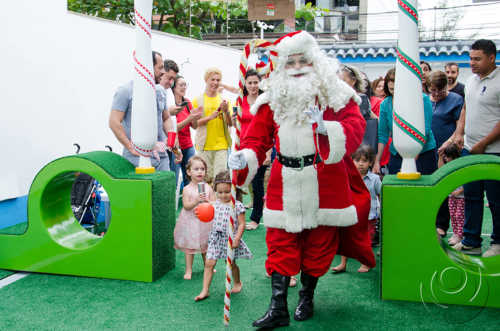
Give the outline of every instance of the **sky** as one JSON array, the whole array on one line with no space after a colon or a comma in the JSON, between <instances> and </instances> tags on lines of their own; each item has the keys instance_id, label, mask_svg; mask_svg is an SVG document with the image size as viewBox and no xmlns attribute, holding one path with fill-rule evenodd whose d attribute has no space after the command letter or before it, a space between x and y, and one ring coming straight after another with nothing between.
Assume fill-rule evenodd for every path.
<instances>
[{"instance_id":1,"label":"sky","mask_svg":"<svg viewBox=\"0 0 500 331\"><path fill-rule=\"evenodd\" d=\"M480 38L495 39L500 39L500 20L498 16L500 12L500 1L485 1L473 4L473 0L447 0L445 7L457 7L455 10L463 15L456 25L455 34L456 39L476 39ZM397 39L398 15L394 12L398 10L396 0L368 0L367 41L393 41ZM434 7L442 2L439 0L418 0L418 5L419 15L422 27L426 30L427 37L434 37L434 25L440 30L443 19L443 14L452 12L449 10L433 10ZM440 31L436 31L436 38L439 39L440 35Z\"/></svg>"}]
</instances>

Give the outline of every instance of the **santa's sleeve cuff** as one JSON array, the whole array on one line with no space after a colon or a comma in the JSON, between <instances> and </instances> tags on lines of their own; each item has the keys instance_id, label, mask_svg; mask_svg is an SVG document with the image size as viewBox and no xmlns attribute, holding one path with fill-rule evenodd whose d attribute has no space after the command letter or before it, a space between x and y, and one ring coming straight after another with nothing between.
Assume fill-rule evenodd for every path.
<instances>
[{"instance_id":1,"label":"santa's sleeve cuff","mask_svg":"<svg viewBox=\"0 0 500 331\"><path fill-rule=\"evenodd\" d=\"M324 123L327 130L328 140L329 146L329 150L328 159L324 160L325 164L333 164L338 162L342 160L346 152L346 138L343 127L340 122L334 121L325 121Z\"/></svg>"},{"instance_id":2,"label":"santa's sleeve cuff","mask_svg":"<svg viewBox=\"0 0 500 331\"><path fill-rule=\"evenodd\" d=\"M243 149L242 152L247 162L248 173L242 186L245 187L249 185L253 179L256 174L259 167L257 156L255 152L251 149Z\"/></svg>"}]
</instances>

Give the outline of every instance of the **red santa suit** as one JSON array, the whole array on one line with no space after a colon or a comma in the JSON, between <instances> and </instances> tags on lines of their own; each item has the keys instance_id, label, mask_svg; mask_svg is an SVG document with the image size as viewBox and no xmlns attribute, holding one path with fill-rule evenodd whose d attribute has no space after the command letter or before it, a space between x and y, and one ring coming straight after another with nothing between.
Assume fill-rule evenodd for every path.
<instances>
[{"instance_id":1,"label":"red santa suit","mask_svg":"<svg viewBox=\"0 0 500 331\"><path fill-rule=\"evenodd\" d=\"M361 143L366 124L356 103L351 99L344 107L338 110L327 108L322 115L328 135L316 134L312 125L307 123L298 124L293 121L282 121L280 126L275 121L273 111L267 103L254 107L257 111L244 139L241 143L241 148L247 162L247 168L239 171L238 180L241 186L249 183L264 160L266 151L275 146L279 155L289 158L316 158L316 164L297 168L285 166L276 159L273 164L267 190L266 201L263 218L267 231L266 240L268 247L267 271L269 275L275 271L282 275L289 276L295 275L302 271L314 277L319 277L327 272L337 250L340 239L339 227L350 227L343 238L343 254L350 257L372 256L361 261L372 268L375 264L367 229L370 204L370 195L354 165L350 156Z\"/></svg>"}]
</instances>

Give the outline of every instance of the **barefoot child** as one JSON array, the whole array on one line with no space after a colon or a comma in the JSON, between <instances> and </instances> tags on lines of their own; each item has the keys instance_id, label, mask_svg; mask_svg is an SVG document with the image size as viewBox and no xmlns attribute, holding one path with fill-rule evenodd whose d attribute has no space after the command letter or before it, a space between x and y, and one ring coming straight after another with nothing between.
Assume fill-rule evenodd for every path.
<instances>
[{"instance_id":1,"label":"barefoot child","mask_svg":"<svg viewBox=\"0 0 500 331\"><path fill-rule=\"evenodd\" d=\"M236 258L244 258L248 259L253 256L244 241L241 239L245 228L245 208L241 202L236 201L234 209L231 202L231 183L229 171L224 171L217 174L214 181L214 187L217 196L217 200L214 204L215 213L211 231L210 231L207 254L205 265L202 291L195 297L195 301L203 300L209 296L209 288L213 277L214 269L218 259L226 259L228 238L227 229L229 225L229 219L232 214L235 224L233 246L235 251L232 270L234 285L231 293L237 293L241 291L242 285L240 278L240 271L236 263Z\"/></svg>"},{"instance_id":2,"label":"barefoot child","mask_svg":"<svg viewBox=\"0 0 500 331\"><path fill-rule=\"evenodd\" d=\"M381 191L381 184L380 177L369 170L373 166L375 155L371 147L367 145L362 145L352 154L352 158L356 167L360 173L363 180L370 193L371 199L369 217L368 216L370 231L372 235L372 243L376 237L378 242L378 225L380 206L379 198ZM341 255L341 264L331 269L335 273L345 272L346 270L347 257ZM365 273L371 269L362 263L357 272Z\"/></svg>"},{"instance_id":3,"label":"barefoot child","mask_svg":"<svg viewBox=\"0 0 500 331\"><path fill-rule=\"evenodd\" d=\"M194 213L194 209L200 202L215 201L215 194L209 185L205 183L204 184L207 166L205 161L199 156L193 156L188 162L186 168L186 172L191 181L188 185L184 187L182 196L183 208L180 213L174 231L174 236L175 248L185 253L185 261L186 267L184 277L187 280L191 279L194 254L201 252L204 263L208 244L208 237L212 224L210 223L201 222ZM199 192L198 184L204 185L204 193Z\"/></svg>"}]
</instances>

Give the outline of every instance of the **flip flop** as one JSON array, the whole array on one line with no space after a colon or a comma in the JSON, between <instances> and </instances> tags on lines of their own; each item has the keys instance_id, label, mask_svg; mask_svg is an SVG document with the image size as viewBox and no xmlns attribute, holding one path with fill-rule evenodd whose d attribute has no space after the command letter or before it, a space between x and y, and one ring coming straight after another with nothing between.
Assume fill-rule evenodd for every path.
<instances>
[{"instance_id":1,"label":"flip flop","mask_svg":"<svg viewBox=\"0 0 500 331\"><path fill-rule=\"evenodd\" d=\"M346 272L346 268L340 269L336 269L336 267L332 268L331 270L333 274L338 274Z\"/></svg>"}]
</instances>

